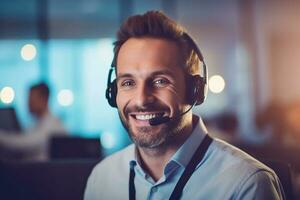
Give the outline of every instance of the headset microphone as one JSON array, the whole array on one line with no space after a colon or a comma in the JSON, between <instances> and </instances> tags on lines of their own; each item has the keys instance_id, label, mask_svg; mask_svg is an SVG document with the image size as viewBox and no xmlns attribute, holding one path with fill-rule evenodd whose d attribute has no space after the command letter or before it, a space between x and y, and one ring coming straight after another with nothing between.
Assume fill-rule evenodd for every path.
<instances>
[{"instance_id":1,"label":"headset microphone","mask_svg":"<svg viewBox=\"0 0 300 200\"><path fill-rule=\"evenodd\" d=\"M153 118L149 120L149 124L152 126L154 126L169 122L169 121L178 119L180 118L187 113L195 106L197 102L194 102L190 108L184 112L179 115L180 116L170 117L166 117L168 116L163 117L159 117Z\"/></svg>"},{"instance_id":2,"label":"headset microphone","mask_svg":"<svg viewBox=\"0 0 300 200\"><path fill-rule=\"evenodd\" d=\"M164 117L159 117L153 118L149 120L149 124L152 126L155 126L160 124L169 122L172 118L166 116Z\"/></svg>"}]
</instances>

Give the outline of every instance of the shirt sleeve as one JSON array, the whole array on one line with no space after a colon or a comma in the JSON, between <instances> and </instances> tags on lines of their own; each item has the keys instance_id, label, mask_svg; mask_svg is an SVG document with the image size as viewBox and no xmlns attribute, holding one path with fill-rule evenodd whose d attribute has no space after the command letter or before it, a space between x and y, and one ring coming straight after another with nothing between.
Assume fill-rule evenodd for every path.
<instances>
[{"instance_id":1,"label":"shirt sleeve","mask_svg":"<svg viewBox=\"0 0 300 200\"><path fill-rule=\"evenodd\" d=\"M33 127L25 132L15 133L8 133L0 130L0 144L2 147L11 151L26 153L30 153L38 151L42 151L47 149L48 141L52 135L57 133L66 135L66 131L59 121L52 117L47 117L39 122Z\"/></svg>"},{"instance_id":2,"label":"shirt sleeve","mask_svg":"<svg viewBox=\"0 0 300 200\"><path fill-rule=\"evenodd\" d=\"M9 149L9 150L25 152L31 152L39 148L44 138L43 139L43 135L35 130L34 130L30 133L17 133L19 134L13 133L5 133L7 132L0 131L0 145L1 145L5 148Z\"/></svg>"},{"instance_id":3,"label":"shirt sleeve","mask_svg":"<svg viewBox=\"0 0 300 200\"><path fill-rule=\"evenodd\" d=\"M277 176L267 171L261 170L251 175L241 186L237 195L235 199L240 200L266 200L264 199L273 200L281 200L285 199L283 189L279 180Z\"/></svg>"}]
</instances>

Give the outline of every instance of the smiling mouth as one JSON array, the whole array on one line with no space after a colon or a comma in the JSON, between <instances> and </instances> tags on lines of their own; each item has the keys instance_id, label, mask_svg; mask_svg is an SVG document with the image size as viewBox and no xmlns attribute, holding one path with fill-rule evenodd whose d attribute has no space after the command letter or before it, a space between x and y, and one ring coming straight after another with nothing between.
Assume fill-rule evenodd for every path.
<instances>
[{"instance_id":1,"label":"smiling mouth","mask_svg":"<svg viewBox=\"0 0 300 200\"><path fill-rule=\"evenodd\" d=\"M137 120L146 121L150 120L151 119L158 118L156 117L161 117L165 114L162 112L161 113L157 113L143 114L142 113L136 114L132 114L131 116Z\"/></svg>"}]
</instances>

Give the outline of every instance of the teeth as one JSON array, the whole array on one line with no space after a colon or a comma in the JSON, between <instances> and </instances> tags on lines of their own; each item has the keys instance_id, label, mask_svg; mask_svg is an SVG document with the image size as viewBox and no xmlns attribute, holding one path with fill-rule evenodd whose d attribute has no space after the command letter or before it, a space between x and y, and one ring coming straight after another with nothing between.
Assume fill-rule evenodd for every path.
<instances>
[{"instance_id":1,"label":"teeth","mask_svg":"<svg viewBox=\"0 0 300 200\"><path fill-rule=\"evenodd\" d=\"M136 115L136 119L141 120L148 120L156 117L159 115L153 114L148 114L144 115Z\"/></svg>"}]
</instances>

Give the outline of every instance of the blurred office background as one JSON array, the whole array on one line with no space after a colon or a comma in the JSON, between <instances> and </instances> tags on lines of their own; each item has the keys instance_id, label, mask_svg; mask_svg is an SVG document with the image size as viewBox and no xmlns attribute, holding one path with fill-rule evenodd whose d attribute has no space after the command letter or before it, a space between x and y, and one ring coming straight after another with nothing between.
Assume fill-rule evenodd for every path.
<instances>
[{"instance_id":1,"label":"blurred office background","mask_svg":"<svg viewBox=\"0 0 300 200\"><path fill-rule=\"evenodd\" d=\"M288 147L297 147L300 143L300 128L298 124L300 117L300 93L299 85L300 63L300 28L299 24L300 14L300 1L260 0L141 0L79 0L75 1L61 0L0 0L0 107L14 107L23 128L28 128L33 121L27 110L27 98L29 86L41 80L47 82L51 89L51 109L64 123L73 136L88 138L100 138L103 150L108 154L129 145L130 141L118 118L117 110L110 107L105 98L107 76L113 55L112 44L119 26L127 17L133 14L143 13L148 10L161 10L184 26L196 41L203 53L208 67L210 89L206 102L193 110L201 115L212 133L238 144L260 145L273 144Z\"/></svg>"},{"instance_id":2,"label":"blurred office background","mask_svg":"<svg viewBox=\"0 0 300 200\"><path fill-rule=\"evenodd\" d=\"M200 113L207 122L218 128L224 126L215 123L216 119L221 119L229 117L228 129L233 130L238 138L247 142L264 142L270 139L270 133L262 133L257 124L257 118L271 104L285 105L297 101L300 95L298 76L300 62L297 56L300 51L300 29L298 25L300 3L296 1L265 1L235 0L224 1L216 0L211 1L181 0L172 1L164 0L149 1L133 0L80 0L75 2L58 0L1 0L0 5L0 73L1 107L12 106L16 108L18 117L24 129L30 125L32 121L27 109L28 88L31 84L41 80L48 82L52 90L51 101L51 108L54 113L61 118L72 134L87 137L101 137L104 147L113 151L127 145L129 140L119 121L116 109L109 107L104 96L107 78L107 74L112 58L112 43L115 37L115 33L121 23L130 15L140 13L153 9L161 10L182 24L195 39L203 52L209 69L210 89L207 100L201 107L195 108L195 112Z\"/></svg>"},{"instance_id":3,"label":"blurred office background","mask_svg":"<svg viewBox=\"0 0 300 200\"><path fill-rule=\"evenodd\" d=\"M129 140L119 121L116 109L109 107L104 96L108 71L112 58L112 43L119 25L130 15L140 13L153 9L162 10L183 25L195 39L203 52L209 70L210 84L210 91L206 102L200 107L195 108L195 112L200 113L207 122L215 127L224 127L235 132L235 136L246 142L260 143L268 141L273 136L257 127L257 118L271 104L285 105L296 102L300 95L298 76L300 62L297 55L300 50L300 29L298 25L300 3L296 1L279 1L230 0L226 1L216 0L211 1L183 0L170 1L166 0L145 1L137 0L80 0L76 1L54 0L1 0L0 5L0 73L1 107L14 106L23 128L29 127L32 121L27 109L28 88L31 84L41 80L48 82L52 90L51 101L51 110L61 118L72 134L85 137L101 137L105 148L114 151L129 144ZM230 125L219 124L225 117ZM260 125L266 121L272 120L260 120Z\"/></svg>"}]
</instances>

